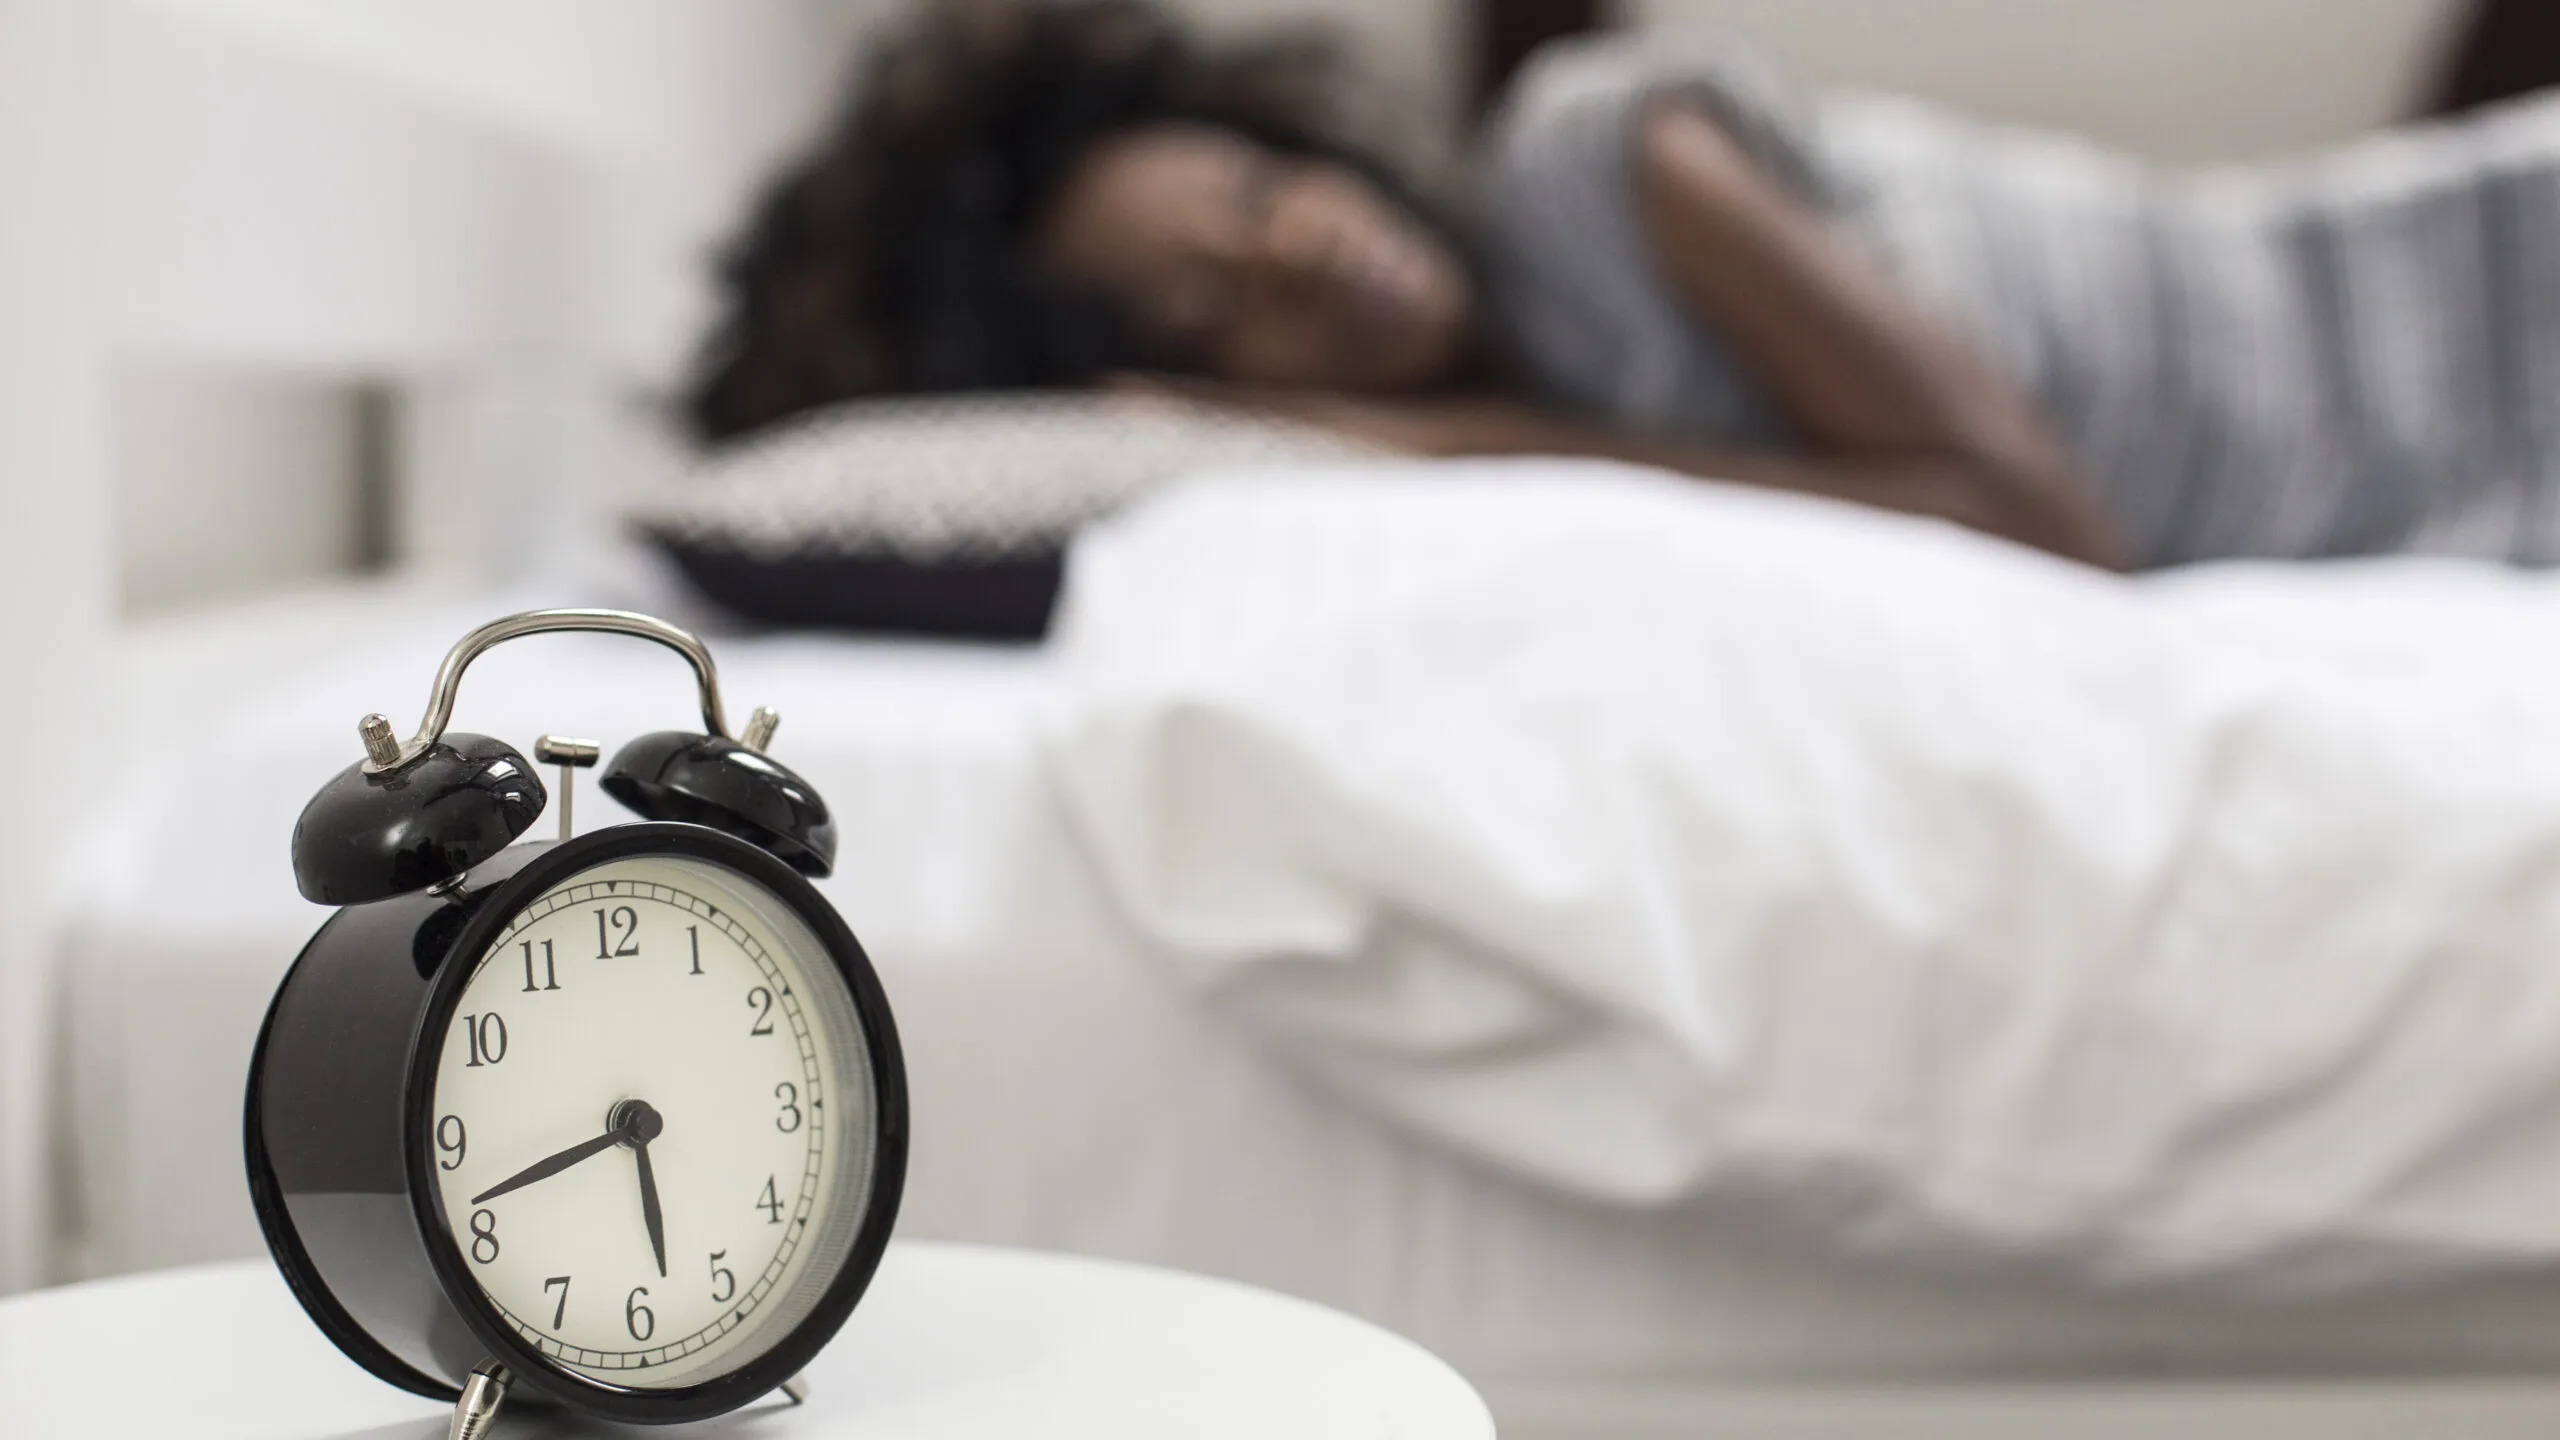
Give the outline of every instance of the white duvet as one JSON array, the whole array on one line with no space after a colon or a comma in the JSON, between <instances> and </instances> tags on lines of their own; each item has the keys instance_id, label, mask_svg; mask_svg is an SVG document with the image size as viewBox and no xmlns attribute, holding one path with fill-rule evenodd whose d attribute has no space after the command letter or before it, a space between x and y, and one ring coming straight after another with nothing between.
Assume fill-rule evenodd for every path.
<instances>
[{"instance_id":1,"label":"white duvet","mask_svg":"<svg viewBox=\"0 0 2560 1440\"><path fill-rule=\"evenodd\" d=\"M1076 552L1057 642L1071 691L1049 754L1072 812L1122 904L1211 1004L1336 1089L1483 1159L1585 1195L1656 1208L1710 1191L1770 1193L1847 1243L2042 1256L2122 1280L2211 1272L2293 1286L2560 1257L2560 581L2431 561L2207 570L2135 582L2091 573L1935 525L1589 464L1537 461L1225 477L1179 488L1095 533Z\"/></svg>"}]
</instances>

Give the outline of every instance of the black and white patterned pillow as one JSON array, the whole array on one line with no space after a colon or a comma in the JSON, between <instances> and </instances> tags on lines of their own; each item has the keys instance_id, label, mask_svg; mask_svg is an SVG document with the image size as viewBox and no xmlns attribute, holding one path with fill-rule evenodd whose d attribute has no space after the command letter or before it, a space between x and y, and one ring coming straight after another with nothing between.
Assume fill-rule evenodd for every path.
<instances>
[{"instance_id":1,"label":"black and white patterned pillow","mask_svg":"<svg viewBox=\"0 0 2560 1440\"><path fill-rule=\"evenodd\" d=\"M1170 402L1095 395L1013 394L870 400L836 407L711 456L683 485L636 505L630 520L711 599L748 618L784 625L1016 639L1044 634L1074 532L1165 482L1203 468L1337 460L1373 452L1326 432Z\"/></svg>"}]
</instances>

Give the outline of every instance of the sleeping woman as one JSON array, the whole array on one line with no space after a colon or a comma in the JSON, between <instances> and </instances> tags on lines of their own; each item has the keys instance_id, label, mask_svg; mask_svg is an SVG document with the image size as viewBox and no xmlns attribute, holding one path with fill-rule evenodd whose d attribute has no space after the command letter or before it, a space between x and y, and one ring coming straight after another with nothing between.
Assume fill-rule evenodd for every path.
<instances>
[{"instance_id":1,"label":"sleeping woman","mask_svg":"<svg viewBox=\"0 0 2560 1440\"><path fill-rule=\"evenodd\" d=\"M1543 453L1617 458L1934 516L2093 564L2143 567L2225 556L2299 557L2420 550L2549 563L2560 548L2560 100L2522 102L2290 166L2172 178L2062 138L1998 131L1890 100L1803 101L1758 56L1728 43L1650 35L1552 45L1525 70L1482 130L1463 204L1436 206L1323 124L1336 95L1320 50L1294 45L1205 50L1141 0L988 0L933 8L890 39L821 147L779 181L725 266L730 305L689 398L703 436L727 439L829 401L879 393L1127 384L1180 388L1426 454Z\"/></svg>"}]
</instances>

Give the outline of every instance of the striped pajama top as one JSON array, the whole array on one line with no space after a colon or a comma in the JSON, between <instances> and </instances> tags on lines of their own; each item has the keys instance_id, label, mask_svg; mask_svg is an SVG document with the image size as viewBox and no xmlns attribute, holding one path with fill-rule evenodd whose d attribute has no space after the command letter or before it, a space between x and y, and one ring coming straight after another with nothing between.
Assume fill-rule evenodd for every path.
<instances>
[{"instance_id":1,"label":"striped pajama top","mask_svg":"<svg viewBox=\"0 0 2560 1440\"><path fill-rule=\"evenodd\" d=\"M2152 566L2219 557L2429 552L2549 564L2560 550L2560 93L2514 103L2461 121L2391 132L2310 161L2173 176L2071 138L1971 123L1919 104L1865 96L1808 102L1757 52L1715 37L1650 34L1569 41L1540 52L1488 122L1471 196L1495 323L1525 381L1557 403L1649 432L1732 448L1786 447L1787 419L1658 275L1639 224L1632 169L1638 118L1655 96L1679 95L1706 107L1765 167L1821 208L1921 301L2020 383L2077 456L2136 558Z\"/></svg>"}]
</instances>

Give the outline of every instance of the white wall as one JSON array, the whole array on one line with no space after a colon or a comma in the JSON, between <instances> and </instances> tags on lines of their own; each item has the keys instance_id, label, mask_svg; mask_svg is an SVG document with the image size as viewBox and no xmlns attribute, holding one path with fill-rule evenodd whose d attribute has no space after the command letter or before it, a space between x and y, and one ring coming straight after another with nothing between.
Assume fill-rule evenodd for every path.
<instances>
[{"instance_id":1,"label":"white wall","mask_svg":"<svg viewBox=\"0 0 2560 1440\"><path fill-rule=\"evenodd\" d=\"M0 752L11 766L0 786L0 1294L44 1279L36 1237L47 1199L43 1191L44 1037L51 1016L47 956L58 911L56 876L82 778L114 757L96 752L84 711L97 705L107 602L102 471L102 338L92 290L100 37L93 7L42 0L0 0L0 273L0 632L9 648L0 688Z\"/></svg>"},{"instance_id":2,"label":"white wall","mask_svg":"<svg viewBox=\"0 0 2560 1440\"><path fill-rule=\"evenodd\" d=\"M1407 163L1429 166L1449 159L1473 74L1472 36L1468 28L1469 7L1452 0L1214 0L1164 0L1211 36L1251 34L1280 26L1312 23L1345 34L1351 59L1378 87L1385 114L1352 118L1366 129L1383 130L1385 142L1413 152L1397 156Z\"/></svg>"},{"instance_id":3,"label":"white wall","mask_svg":"<svg viewBox=\"0 0 2560 1440\"><path fill-rule=\"evenodd\" d=\"M1816 83L1868 86L1924 95L1989 117L2072 128L2165 160L2259 157L2323 145L2405 114L2447 31L2468 10L2464 0L1619 0L1627 20L1644 25L1713 25L1738 31L1771 46Z\"/></svg>"},{"instance_id":4,"label":"white wall","mask_svg":"<svg viewBox=\"0 0 2560 1440\"><path fill-rule=\"evenodd\" d=\"M112 523L119 537L118 611L128 618L146 617L354 571L360 556L358 408L350 385L287 372L132 363L112 367L109 386Z\"/></svg>"},{"instance_id":5,"label":"white wall","mask_svg":"<svg viewBox=\"0 0 2560 1440\"><path fill-rule=\"evenodd\" d=\"M600 263L613 267L613 297L596 330L637 371L660 374L679 358L699 319L701 257L729 224L768 163L812 124L832 87L846 35L887 0L230 0L133 0L137 8L300 59L315 71L549 150L599 180Z\"/></svg>"}]
</instances>

